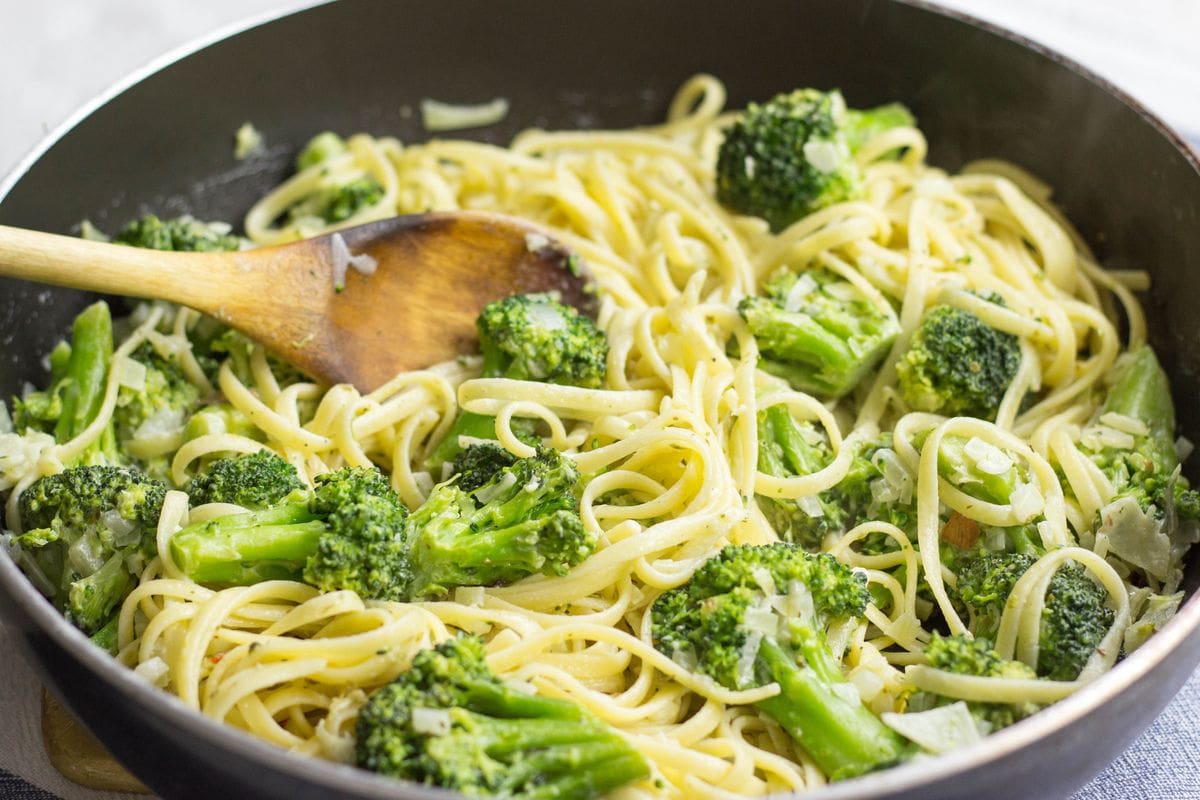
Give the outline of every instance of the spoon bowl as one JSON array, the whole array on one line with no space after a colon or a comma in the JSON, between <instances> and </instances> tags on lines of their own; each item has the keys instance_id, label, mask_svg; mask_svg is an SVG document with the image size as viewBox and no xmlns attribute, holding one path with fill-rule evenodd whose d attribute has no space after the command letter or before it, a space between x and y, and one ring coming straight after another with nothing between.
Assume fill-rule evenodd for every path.
<instances>
[{"instance_id":1,"label":"spoon bowl","mask_svg":"<svg viewBox=\"0 0 1200 800\"><path fill-rule=\"evenodd\" d=\"M476 316L490 302L517 293L552 292L586 313L594 313L595 297L578 258L543 230L516 218L485 212L450 212L398 216L292 243L232 252L180 253L134 248L0 226L0 275L107 293L171 301L199 310L241 331L308 374L328 384L349 383L366 393L400 372L429 366L474 349Z\"/></svg>"}]
</instances>

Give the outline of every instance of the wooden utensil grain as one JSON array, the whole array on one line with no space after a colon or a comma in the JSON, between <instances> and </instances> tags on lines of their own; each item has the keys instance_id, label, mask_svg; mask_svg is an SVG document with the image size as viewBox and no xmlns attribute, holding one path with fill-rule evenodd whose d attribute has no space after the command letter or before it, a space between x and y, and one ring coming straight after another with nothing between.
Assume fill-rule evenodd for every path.
<instances>
[{"instance_id":1,"label":"wooden utensil grain","mask_svg":"<svg viewBox=\"0 0 1200 800\"><path fill-rule=\"evenodd\" d=\"M563 301L592 312L595 299L576 257L532 224L506 216L477 211L400 216L293 243L234 252L182 253L140 249L0 226L0 275L113 294L172 301L202 311L238 329L310 375L328 383L350 383L367 392L402 371L429 366L475 349L475 317L488 302L516 293L558 291ZM342 291L335 288L338 236L353 255L368 254L378 265L371 275L348 268Z\"/></svg>"}]
</instances>

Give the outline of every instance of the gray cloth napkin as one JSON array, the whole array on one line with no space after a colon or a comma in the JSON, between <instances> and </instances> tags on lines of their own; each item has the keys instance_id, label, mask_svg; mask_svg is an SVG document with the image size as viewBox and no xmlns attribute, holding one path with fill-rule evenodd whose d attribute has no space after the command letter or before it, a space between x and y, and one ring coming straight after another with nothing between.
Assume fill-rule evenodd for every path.
<instances>
[{"instance_id":1,"label":"gray cloth napkin","mask_svg":"<svg viewBox=\"0 0 1200 800\"><path fill-rule=\"evenodd\" d=\"M1196 672L1156 722L1098 777L1074 795L1073 800L1200 800L1200 670ZM45 754L40 733L40 684L31 671L14 653L5 630L0 626L0 702L7 721L0 729L0 799L11 800L145 800L145 796L86 790L66 780L53 767Z\"/></svg>"}]
</instances>

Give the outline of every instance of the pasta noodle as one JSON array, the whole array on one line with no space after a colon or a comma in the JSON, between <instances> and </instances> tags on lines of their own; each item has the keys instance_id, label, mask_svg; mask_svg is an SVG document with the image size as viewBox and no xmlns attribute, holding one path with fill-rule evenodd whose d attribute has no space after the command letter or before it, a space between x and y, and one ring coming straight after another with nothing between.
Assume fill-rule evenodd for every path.
<instances>
[{"instance_id":1,"label":"pasta noodle","mask_svg":"<svg viewBox=\"0 0 1200 800\"><path fill-rule=\"evenodd\" d=\"M179 348L187 377L207 390L216 389L251 420L266 443L230 432L200 436L173 452L171 477L182 486L204 457L269 448L288 459L306 480L344 465L380 465L410 507L422 502L436 479L418 467L460 409L495 416L500 444L521 457L533 452L511 429L517 418L541 420L550 445L568 453L591 480L581 495L581 518L600 538L601 548L566 577L535 576L506 587L460 589L450 601L405 604L371 601L281 580L215 591L189 582L170 561L166 542L190 515L182 493L168 496L158 530L158 551L120 612L119 658L147 673L192 708L292 750L338 761L353 760L353 719L370 691L403 672L416 652L461 631L484 636L492 669L548 695L572 698L623 732L652 763L655 780L625 790L624 796L690 797L763 794L819 786L826 778L779 728L747 705L777 692L776 685L735 692L687 670L653 648L649 605L725 544L777 541L753 497L805 498L829 488L844 477L856 439L892 430L897 463L912 479L919 520L915 540L887 522L867 522L833 538L825 547L893 600L845 632L845 664L864 701L875 711L902 711L907 693L920 688L967 700L1053 702L1112 666L1131 616L1129 574L1097 547L1090 524L1114 490L1078 447L1081 431L1097 412L1097 389L1122 350L1115 308L1128 319L1130 345L1145 339L1145 318L1132 292L1148 285L1144 273L1104 273L1047 199L1048 190L1014 166L984 161L955 176L925 164L926 141L915 127L896 128L865 144L857 156L867 180L863 199L830 206L773 235L761 220L733 215L713 199L713 165L727 114L722 84L701 74L682 86L663 125L630 131L524 132L507 148L450 140L413 144L359 134L333 162L303 170L258 202L245 217L245 232L256 245L282 242L401 213L485 208L537 221L583 257L601 290L600 324L610 343L607 386L597 390L480 376L473 358L402 375L365 396L350 387L280 382L259 348L247 383L226 363L211 388L185 343L195 313L156 305L116 354L116 362L149 337ZM970 628L948 596L955 576L939 562L939 531L948 508L989 527L1036 520L1047 554L1021 578L1003 615L997 647L1003 656L1037 663L1039 622L1053 570L1069 560L1084 567L1109 594L1115 618L1101 651L1076 682L1003 680L952 675L921 664L933 609L955 633ZM784 265L824 267L848 280L880 308L896 308L901 333L872 380L841 402L822 402L756 369L757 346L734 307ZM995 422L909 413L896 392L896 365L925 310L936 302L956 306L1021 339L1021 366ZM937 475L938 446L946 435L977 438L1023 464L1037 493L1035 507L984 503ZM783 479L758 471L757 412L779 404L823 430L836 457L816 473ZM288 208L333 182L368 175L384 188L379 200L333 226L277 222ZM44 453L39 473L48 474L99 431L100 420L75 441ZM894 549L869 556L858 547L867 536L887 537ZM110 376L103 414L111 414L118 383ZM1006 306L983 301L975 292L996 292ZM197 508L191 522L228 510ZM1027 390L1041 399L1023 408Z\"/></svg>"}]
</instances>

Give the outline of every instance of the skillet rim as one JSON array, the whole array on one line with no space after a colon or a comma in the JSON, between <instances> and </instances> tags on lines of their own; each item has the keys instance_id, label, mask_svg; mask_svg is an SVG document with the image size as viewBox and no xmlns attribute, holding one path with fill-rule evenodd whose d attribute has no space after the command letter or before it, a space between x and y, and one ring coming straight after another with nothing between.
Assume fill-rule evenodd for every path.
<instances>
[{"instance_id":1,"label":"skillet rim","mask_svg":"<svg viewBox=\"0 0 1200 800\"><path fill-rule=\"evenodd\" d=\"M319 786L354 791L364 796L385 797L442 798L457 796L449 792L387 778L349 766L294 754L187 708L179 699L153 687L97 649L46 602L6 553L0 560L0 586L57 646L140 707L152 711L215 748L242 752L273 769L289 772ZM1172 620L1135 652L1088 686L1032 717L969 745L931 759L917 761L804 793L814 800L843 800L860 797L886 797L898 792L934 784L1030 747L1057 731L1078 723L1092 711L1135 684L1192 636L1200 635L1200 591L1195 589ZM40 158L91 114L153 74L240 33L335 2L331 0L310 0L291 8L273 10L232 22L148 61L88 101L40 140L0 183L0 204ZM1036 53L1075 74L1131 110L1182 155L1186 164L1200 177L1200 157L1177 131L1123 90L1076 61L1030 38L958 10L946 8L926 0L889 0L896 3L958 21Z\"/></svg>"}]
</instances>

